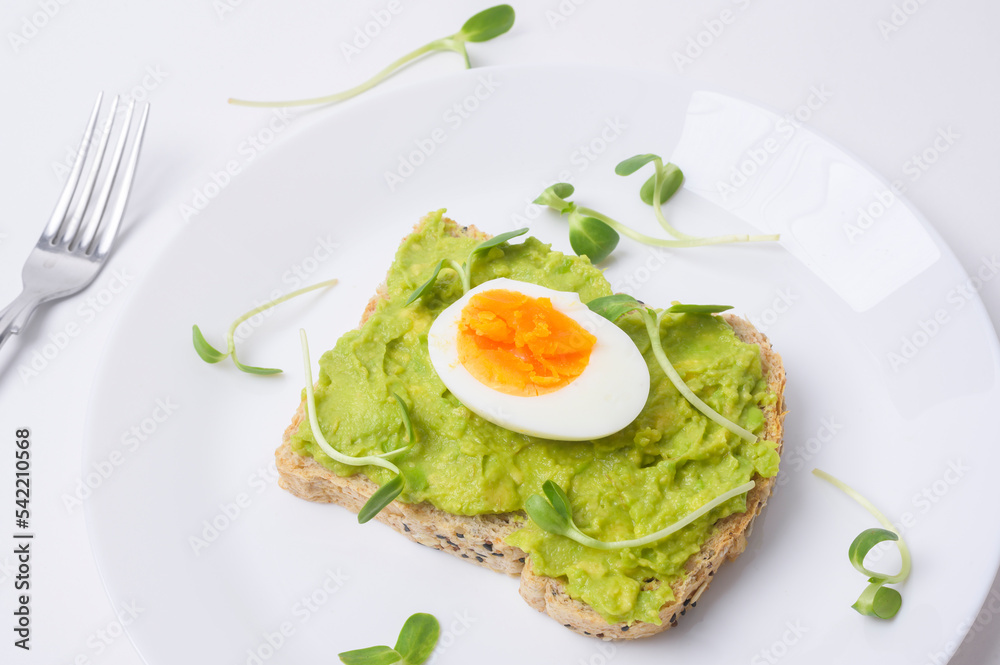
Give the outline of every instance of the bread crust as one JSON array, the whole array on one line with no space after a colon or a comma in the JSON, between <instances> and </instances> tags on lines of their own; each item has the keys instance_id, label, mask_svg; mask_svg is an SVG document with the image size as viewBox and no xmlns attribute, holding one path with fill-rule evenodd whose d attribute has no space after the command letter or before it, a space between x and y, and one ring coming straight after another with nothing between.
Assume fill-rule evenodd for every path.
<instances>
[{"instance_id":1,"label":"bread crust","mask_svg":"<svg viewBox=\"0 0 1000 665\"><path fill-rule=\"evenodd\" d=\"M756 485L747 495L747 511L718 520L711 538L685 564L686 576L671 585L675 600L660 608L660 625L643 621L609 624L589 605L569 597L561 580L534 574L529 555L520 549L506 544L505 538L520 527L526 518L523 512L469 516L453 515L426 503L410 504L394 501L375 517L412 540L498 572L520 577L520 594L531 607L547 614L574 632L607 640L637 639L658 633L677 625L679 617L695 605L724 561L734 559L744 551L755 520L764 507L777 479L755 476ZM280 486L298 497L309 501L335 503L357 513L378 486L360 474L344 477L334 474L310 457L297 454L291 448L290 439L305 416L304 400L299 406L275 454ZM724 317L741 341L759 345L763 373L770 389L777 397L775 403L764 407L765 427L761 438L777 442L779 455L782 450L785 374L781 358L772 348L768 339L747 321L727 313ZM472 226L464 227L446 218L448 233L483 239L490 237ZM386 294L384 282L370 301L361 319L363 325Z\"/></svg>"}]
</instances>

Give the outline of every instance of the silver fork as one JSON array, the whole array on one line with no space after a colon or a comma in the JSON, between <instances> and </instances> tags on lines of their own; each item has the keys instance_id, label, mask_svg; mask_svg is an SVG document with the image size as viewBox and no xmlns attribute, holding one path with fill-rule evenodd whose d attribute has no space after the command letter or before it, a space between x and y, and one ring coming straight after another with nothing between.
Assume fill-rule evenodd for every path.
<instances>
[{"instance_id":1,"label":"silver fork","mask_svg":"<svg viewBox=\"0 0 1000 665\"><path fill-rule=\"evenodd\" d=\"M97 98L79 150L62 193L50 218L22 270L22 293L0 312L0 347L12 336L23 329L38 306L45 302L75 294L90 284L101 270L114 244L121 222L134 176L150 105L145 104L113 206L108 211L108 204L125 150L134 111L134 102L130 102L111 159L104 165L104 157L120 100L115 98L99 137L93 137L103 97L102 92ZM87 176L78 195L74 197L91 147L91 141L96 138L97 145ZM97 198L92 201L95 185L102 169L104 176ZM84 222L89 207L90 213Z\"/></svg>"}]
</instances>

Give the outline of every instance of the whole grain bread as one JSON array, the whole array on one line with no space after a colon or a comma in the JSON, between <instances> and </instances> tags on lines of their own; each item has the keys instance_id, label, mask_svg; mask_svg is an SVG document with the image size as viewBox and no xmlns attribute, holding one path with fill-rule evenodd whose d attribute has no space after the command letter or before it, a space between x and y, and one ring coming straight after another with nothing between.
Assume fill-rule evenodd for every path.
<instances>
[{"instance_id":1,"label":"whole grain bread","mask_svg":"<svg viewBox=\"0 0 1000 665\"><path fill-rule=\"evenodd\" d=\"M533 572L530 557L524 551L505 543L505 538L520 527L526 517L522 512L471 516L452 515L427 503L409 504L394 501L375 517L412 540L498 572L520 577L520 595L534 608L547 614L574 632L607 640L635 639L655 634L676 626L679 618L695 605L724 561L734 559L744 551L755 519L763 509L777 479L755 476L756 486L747 494L747 510L718 521L709 540L685 564L687 575L671 585L675 600L660 609L660 625L643 621L610 624L589 606L568 596L561 580L537 575ZM301 499L338 504L356 513L379 487L359 473L345 478L334 474L310 457L292 451L290 439L305 416L304 400L299 406L275 454L280 486ZM740 340L759 345L763 372L770 391L777 395L776 403L762 407L766 421L762 438L776 442L780 455L783 425L785 374L780 356L772 348L767 338L745 320L733 315L723 315ZM464 227L445 219L450 234L485 240L490 237L472 226ZM366 321L385 294L385 287L382 283L364 311L361 323Z\"/></svg>"}]
</instances>

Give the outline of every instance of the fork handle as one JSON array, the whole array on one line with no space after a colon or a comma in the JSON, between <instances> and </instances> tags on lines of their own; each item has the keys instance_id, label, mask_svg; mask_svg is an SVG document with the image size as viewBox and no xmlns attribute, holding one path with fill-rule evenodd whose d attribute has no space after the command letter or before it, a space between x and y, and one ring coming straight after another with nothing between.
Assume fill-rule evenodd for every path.
<instances>
[{"instance_id":1,"label":"fork handle","mask_svg":"<svg viewBox=\"0 0 1000 665\"><path fill-rule=\"evenodd\" d=\"M43 301L38 294L23 291L19 296L0 312L0 348L13 335L18 334L25 327L34 311Z\"/></svg>"}]
</instances>

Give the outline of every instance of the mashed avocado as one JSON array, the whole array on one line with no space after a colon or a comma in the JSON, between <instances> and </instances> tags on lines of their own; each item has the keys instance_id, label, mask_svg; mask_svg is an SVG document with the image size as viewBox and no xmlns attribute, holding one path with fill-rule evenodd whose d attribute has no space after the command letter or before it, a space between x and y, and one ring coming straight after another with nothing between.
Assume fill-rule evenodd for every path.
<instances>
[{"instance_id":1,"label":"mashed avocado","mask_svg":"<svg viewBox=\"0 0 1000 665\"><path fill-rule=\"evenodd\" d=\"M618 321L646 358L651 378L650 396L641 415L622 432L591 442L558 442L517 434L490 423L472 413L447 391L429 362L426 335L434 317L463 294L454 272L445 269L423 300L404 308L408 296L427 279L441 257L463 261L479 240L449 236L440 210L403 243L388 274L386 298L361 328L347 333L321 359L317 393L317 414L327 440L340 451L355 456L384 452L403 445L404 433L393 391L408 404L418 440L411 451L395 459L407 482L400 500L413 503L426 501L452 514L471 515L515 511L550 478L568 491L575 521L586 534L610 542L645 535L671 524L722 493L751 479L755 473L768 477L778 473L778 459L773 442L748 443L704 418L676 391L653 357L640 316L631 314ZM659 624L658 609L673 596L669 584L683 575L683 564L709 538L714 521L746 509L743 496L730 500L666 540L645 547L607 552L590 549L566 538L546 533L529 521L507 541L530 553L536 573L565 580L569 595L589 604L609 622L642 620ZM774 402L762 376L758 346L740 342L723 319L704 315L668 315L662 323L661 335L667 355L690 387L720 414L758 433L765 422L759 405ZM566 256L531 237L521 244L499 247L476 259L472 271L472 285L504 276L578 294L584 302L612 293L607 280L584 258ZM290 442L297 453L311 456L334 473L345 476L361 472L381 485L391 478L390 472L374 467L355 468L335 463L317 447L306 419ZM650 577L665 583L645 584Z\"/></svg>"}]
</instances>

